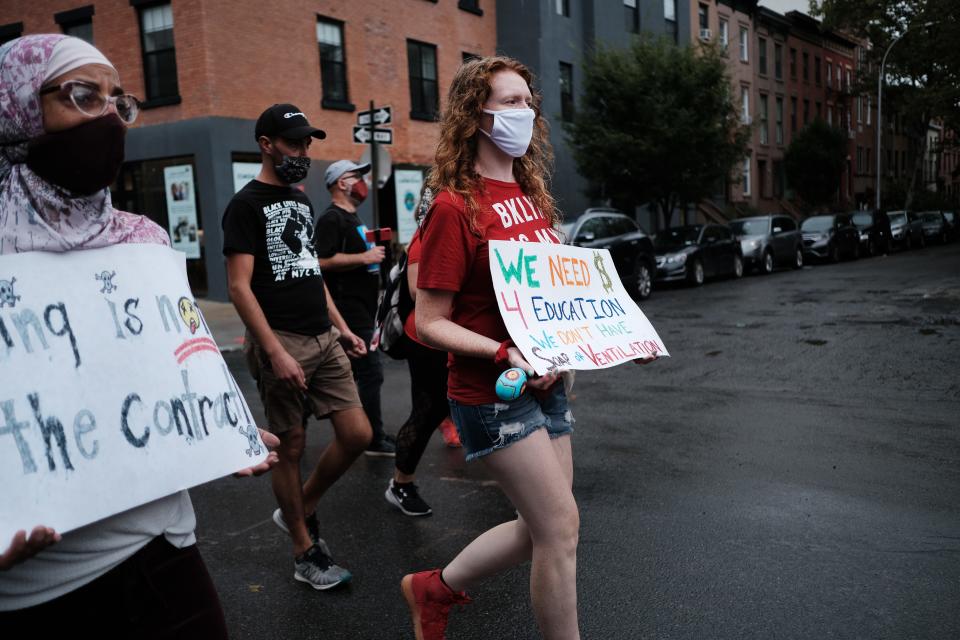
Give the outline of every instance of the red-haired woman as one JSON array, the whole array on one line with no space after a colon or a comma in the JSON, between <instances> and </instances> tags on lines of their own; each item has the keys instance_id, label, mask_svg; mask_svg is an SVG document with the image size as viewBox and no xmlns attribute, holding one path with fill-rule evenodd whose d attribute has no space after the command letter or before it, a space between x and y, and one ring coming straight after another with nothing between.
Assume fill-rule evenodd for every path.
<instances>
[{"instance_id":1,"label":"red-haired woman","mask_svg":"<svg viewBox=\"0 0 960 640\"><path fill-rule=\"evenodd\" d=\"M436 196L422 231L422 258L419 269L416 320L419 338L432 347L449 352L448 401L468 460L480 460L516 508L519 518L499 525L479 536L444 568L404 576L401 588L410 607L417 639L442 639L451 605L469 601L463 591L508 568L532 559L531 596L537 622L545 638L578 638L576 587L576 553L580 518L572 492L571 417L563 386L554 374L530 379L532 391L509 403L499 401L494 391L497 376L507 367L520 367L532 374L533 370L510 341L495 299L489 268L488 240L559 242L559 216L546 184L552 157L546 122L539 113L540 97L531 91L531 73L518 61L499 56L465 62L453 79L441 125L441 138L427 185Z\"/></svg>"}]
</instances>

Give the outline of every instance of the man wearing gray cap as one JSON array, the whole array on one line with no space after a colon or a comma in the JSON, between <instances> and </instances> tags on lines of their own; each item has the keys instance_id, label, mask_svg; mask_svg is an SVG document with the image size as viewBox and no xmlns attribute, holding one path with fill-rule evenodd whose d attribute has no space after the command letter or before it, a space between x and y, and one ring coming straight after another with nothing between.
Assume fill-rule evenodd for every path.
<instances>
[{"instance_id":1,"label":"man wearing gray cap","mask_svg":"<svg viewBox=\"0 0 960 640\"><path fill-rule=\"evenodd\" d=\"M357 214L357 209L367 196L368 188L363 176L370 170L370 164L358 164L348 160L338 160L330 165L325 172L325 181L333 202L317 221L316 246L320 266L326 279L332 297L351 331L364 340L367 346L366 354L351 357L351 365L362 404L373 430L373 438L365 453L370 456L395 457L395 441L384 433L381 414L380 390L383 382L383 371L379 353L369 348L374 330L380 283L380 264L385 258L385 248L368 241L366 236L367 228Z\"/></svg>"}]
</instances>

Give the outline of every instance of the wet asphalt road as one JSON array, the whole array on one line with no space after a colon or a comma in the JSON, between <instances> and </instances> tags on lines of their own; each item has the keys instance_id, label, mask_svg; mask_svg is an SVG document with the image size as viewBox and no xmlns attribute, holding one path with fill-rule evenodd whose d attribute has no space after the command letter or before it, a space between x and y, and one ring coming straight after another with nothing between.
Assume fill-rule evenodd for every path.
<instances>
[{"instance_id":1,"label":"wet asphalt road","mask_svg":"<svg viewBox=\"0 0 960 640\"><path fill-rule=\"evenodd\" d=\"M642 307L674 356L643 368L629 365L578 376L575 390L575 491L581 511L578 590L583 638L960 638L960 243L872 259L709 283L700 289L660 288ZM484 529L512 517L512 509L478 464L465 465L459 452L444 448L437 434L420 467L420 486L435 515L412 520L389 507L382 495L393 468L390 461L361 459L320 504L322 531L338 559L356 574L350 587L322 594L294 581L288 541L269 519L275 505L267 479L225 479L191 491L199 518L199 544L219 590L232 638L388 639L413 637L397 582L406 571L440 565ZM473 593L476 602L453 617L449 639L537 638L527 591L529 567L518 567ZM406 364L388 361L383 398L388 431L395 431L409 409ZM238 353L225 354L255 412L262 416L257 396ZM328 423L314 423L304 465L308 469L331 434Z\"/></svg>"}]
</instances>

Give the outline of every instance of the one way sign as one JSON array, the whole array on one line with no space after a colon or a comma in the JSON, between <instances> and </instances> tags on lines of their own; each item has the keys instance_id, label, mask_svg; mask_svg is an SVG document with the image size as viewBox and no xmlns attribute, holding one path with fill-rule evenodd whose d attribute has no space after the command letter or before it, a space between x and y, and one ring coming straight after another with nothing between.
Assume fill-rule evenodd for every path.
<instances>
[{"instance_id":1,"label":"one way sign","mask_svg":"<svg viewBox=\"0 0 960 640\"><path fill-rule=\"evenodd\" d=\"M392 124L392 106L384 106L376 109L373 113L373 118L375 125L379 126ZM371 110L362 111L357 114L357 124L361 126L369 126L371 117Z\"/></svg>"},{"instance_id":2,"label":"one way sign","mask_svg":"<svg viewBox=\"0 0 960 640\"><path fill-rule=\"evenodd\" d=\"M368 144L370 141L370 130L368 126L353 126L353 142L361 144ZM393 131L390 129L374 129L374 140L379 144L391 145L393 142Z\"/></svg>"}]
</instances>

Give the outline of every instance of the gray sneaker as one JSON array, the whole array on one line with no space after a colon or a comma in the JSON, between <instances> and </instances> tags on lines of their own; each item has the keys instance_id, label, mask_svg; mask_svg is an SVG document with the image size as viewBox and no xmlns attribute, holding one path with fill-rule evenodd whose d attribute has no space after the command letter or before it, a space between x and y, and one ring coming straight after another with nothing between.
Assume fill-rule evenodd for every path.
<instances>
[{"instance_id":1,"label":"gray sneaker","mask_svg":"<svg viewBox=\"0 0 960 640\"><path fill-rule=\"evenodd\" d=\"M352 574L347 570L333 563L332 559L316 544L308 549L305 553L295 559L295 569L294 578L298 581L306 583L318 590L326 590L341 584L348 583L352 578Z\"/></svg>"},{"instance_id":2,"label":"gray sneaker","mask_svg":"<svg viewBox=\"0 0 960 640\"><path fill-rule=\"evenodd\" d=\"M327 544L323 539L319 537L319 527L316 513L306 517L305 521L311 541L318 545L327 556L333 556ZM284 519L281 511L278 507L273 513L272 518L277 527L289 535L289 528Z\"/></svg>"}]
</instances>

